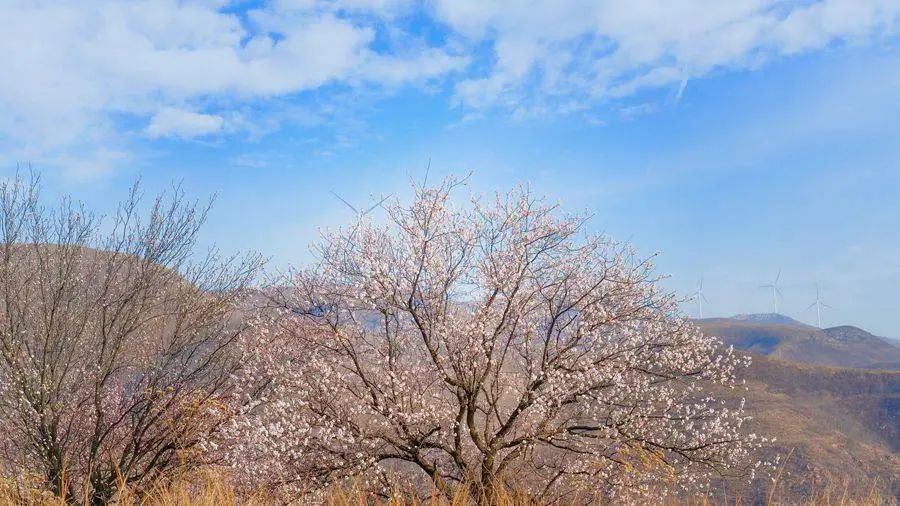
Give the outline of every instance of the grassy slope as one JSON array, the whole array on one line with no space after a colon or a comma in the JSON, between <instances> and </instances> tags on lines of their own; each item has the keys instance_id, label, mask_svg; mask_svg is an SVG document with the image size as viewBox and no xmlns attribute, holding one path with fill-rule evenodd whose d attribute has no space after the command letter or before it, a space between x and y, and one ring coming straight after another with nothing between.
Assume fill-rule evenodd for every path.
<instances>
[{"instance_id":1,"label":"grassy slope","mask_svg":"<svg viewBox=\"0 0 900 506\"><path fill-rule=\"evenodd\" d=\"M803 365L757 355L746 376L748 391L731 393L736 397L746 394L748 410L754 418L753 430L778 438L775 445L765 451L770 455L788 456L777 493L782 499L793 502L820 492L827 486L844 488L854 495L865 494L873 485L887 497L900 497L900 397L900 372L878 371ZM761 483L742 491L758 498L766 487Z\"/></svg>"},{"instance_id":2,"label":"grassy slope","mask_svg":"<svg viewBox=\"0 0 900 506\"><path fill-rule=\"evenodd\" d=\"M857 328L848 326L822 329L796 324L724 319L708 319L697 322L704 332L722 337L726 343L754 354L754 362L746 374L749 389L746 393L748 410L755 417L754 430L777 438L777 443L767 452L791 457L786 461L779 491L786 499L795 500L816 493L826 483L844 485L854 494L860 494L874 483L889 497L900 498L900 371L880 370L900 368L900 347ZM744 394L729 393L737 397Z\"/></svg>"}]
</instances>

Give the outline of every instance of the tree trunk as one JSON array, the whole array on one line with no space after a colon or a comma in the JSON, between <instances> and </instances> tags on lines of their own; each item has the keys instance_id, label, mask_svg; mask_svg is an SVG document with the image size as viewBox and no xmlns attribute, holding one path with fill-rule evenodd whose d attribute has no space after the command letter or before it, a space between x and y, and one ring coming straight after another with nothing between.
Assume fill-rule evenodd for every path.
<instances>
[{"instance_id":1,"label":"tree trunk","mask_svg":"<svg viewBox=\"0 0 900 506\"><path fill-rule=\"evenodd\" d=\"M481 467L481 481L479 485L479 496L478 500L480 505L490 505L496 502L495 476L494 473L494 462L495 458L493 453L489 453L483 457Z\"/></svg>"}]
</instances>

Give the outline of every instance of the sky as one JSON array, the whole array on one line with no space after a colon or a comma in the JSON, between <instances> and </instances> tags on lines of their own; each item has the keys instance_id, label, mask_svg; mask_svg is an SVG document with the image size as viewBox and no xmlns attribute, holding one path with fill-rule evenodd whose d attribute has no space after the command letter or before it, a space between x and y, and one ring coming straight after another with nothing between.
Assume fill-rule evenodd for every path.
<instances>
[{"instance_id":1,"label":"sky","mask_svg":"<svg viewBox=\"0 0 900 506\"><path fill-rule=\"evenodd\" d=\"M771 292L759 287L781 274L780 312L813 324L816 284L826 304L823 325L855 324L881 335L900 337L900 0L631 0L480 1L472 0L74 1L0 0L4 34L0 41L0 178L28 165L41 172L48 199L67 193L103 213L139 178L146 193L161 191L179 181L191 197L217 199L202 240L227 252L252 249L271 256L273 267L304 264L321 228L349 222L354 216L330 191L361 207L384 193L408 197L410 179L421 180L430 161L429 179L472 172L469 191L486 194L523 183L572 212L591 212L590 229L633 243L644 254L660 253L656 263L666 286L687 299L703 278L705 317L772 311ZM696 303L685 301L683 311L696 316Z\"/></svg>"}]
</instances>

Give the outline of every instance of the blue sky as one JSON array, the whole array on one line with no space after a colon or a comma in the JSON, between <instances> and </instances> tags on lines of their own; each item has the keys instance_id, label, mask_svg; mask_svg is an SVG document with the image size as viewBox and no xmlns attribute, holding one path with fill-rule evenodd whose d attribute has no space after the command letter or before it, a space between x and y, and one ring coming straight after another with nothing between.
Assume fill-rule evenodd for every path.
<instances>
[{"instance_id":1,"label":"blue sky","mask_svg":"<svg viewBox=\"0 0 900 506\"><path fill-rule=\"evenodd\" d=\"M771 295L759 288L782 270L783 312L810 323L816 282L832 309L822 317L826 325L853 323L884 335L900 337L900 312L896 311L900 271L900 2L893 0L608 2L604 1L512 2L369 0L287 0L256 2L150 0L124 3L99 0L55 2L0 0L0 16L11 28L0 44L0 176L28 162L43 172L48 196L69 192L102 212L139 176L150 193L180 180L192 196L219 195L203 240L227 250L258 249L280 266L308 261L307 247L320 227L344 224L352 215L329 191L361 205L381 193L407 194L408 178L421 178L430 157L432 178L472 171L471 190L489 193L522 182L562 203L565 210L593 212L592 228L632 242L644 253L661 252L658 264L668 287L686 296L703 276L707 316L771 310Z\"/></svg>"}]
</instances>

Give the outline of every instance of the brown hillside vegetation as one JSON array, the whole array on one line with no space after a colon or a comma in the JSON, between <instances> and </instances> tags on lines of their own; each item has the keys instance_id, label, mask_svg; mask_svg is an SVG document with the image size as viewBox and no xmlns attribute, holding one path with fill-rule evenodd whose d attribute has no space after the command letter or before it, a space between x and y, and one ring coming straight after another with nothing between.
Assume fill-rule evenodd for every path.
<instances>
[{"instance_id":1,"label":"brown hillside vegetation","mask_svg":"<svg viewBox=\"0 0 900 506\"><path fill-rule=\"evenodd\" d=\"M752 353L754 362L744 374L748 391L727 393L736 397L746 396L748 411L754 416L753 429L777 438L776 443L765 450L769 456L780 455L785 460L778 493L793 503L814 496L826 484L840 483L852 494L858 496L874 485L882 493L895 499L900 496L900 411L900 371L874 369L896 369L900 363L900 348L857 327L847 326L819 329L776 315L751 315L743 318L720 318L701 320L696 322L705 333L719 336L727 344ZM740 490L743 495L757 499L763 495L764 484L758 483Z\"/></svg>"},{"instance_id":2,"label":"brown hillside vegetation","mask_svg":"<svg viewBox=\"0 0 900 506\"><path fill-rule=\"evenodd\" d=\"M790 503L797 503L815 496L827 486L838 486L858 498L873 489L896 500L900 495L900 372L874 371L798 364L761 356L754 356L752 365L745 373L748 390L729 394L736 396L746 396L748 411L754 418L752 425L754 430L777 438L776 442L764 450L769 456L780 455L784 463L778 486L778 495ZM739 487L741 495L757 500L768 495L767 484L760 482L748 487ZM734 493L739 491L728 487Z\"/></svg>"}]
</instances>

